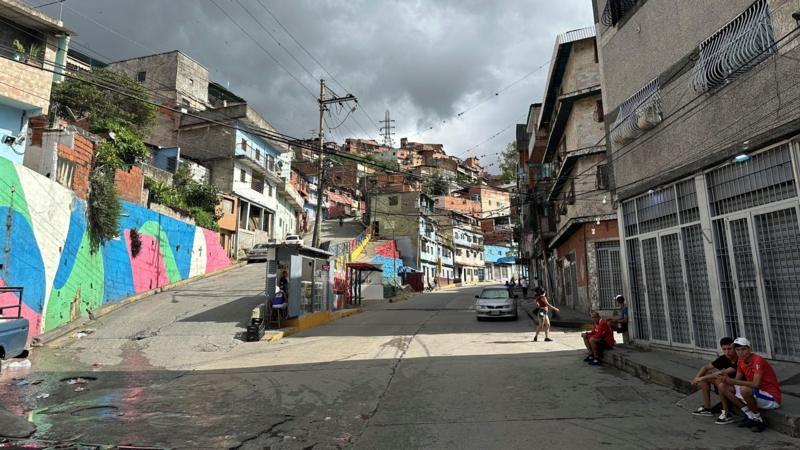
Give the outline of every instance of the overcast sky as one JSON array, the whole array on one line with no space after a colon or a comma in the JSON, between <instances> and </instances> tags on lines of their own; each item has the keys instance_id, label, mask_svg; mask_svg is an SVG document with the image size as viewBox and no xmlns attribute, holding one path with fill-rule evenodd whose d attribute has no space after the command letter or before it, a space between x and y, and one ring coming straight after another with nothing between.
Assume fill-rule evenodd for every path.
<instances>
[{"instance_id":1,"label":"overcast sky","mask_svg":"<svg viewBox=\"0 0 800 450\"><path fill-rule=\"evenodd\" d=\"M280 131L301 138L309 137L318 125L318 110L313 95L318 95L320 77L338 94L353 93L358 99L360 108L332 133L338 143L347 137L379 139L378 122L389 109L396 127L395 144L404 136L416 142L443 143L448 154L464 157L481 155L486 166L497 160L496 155L514 138L514 124L524 122L529 104L541 100L549 64L521 80L551 59L556 34L592 24L591 0L431 0L425 1L367 0L212 0L229 14L238 26L209 0L67 0L63 5L63 24L77 33L72 47L108 61L179 49L210 69L211 78L245 98ZM343 87L336 82L294 42L266 10L270 11ZM43 12L58 18L60 4L41 7ZM280 62L280 66L238 27L242 27ZM54 0L26 0L34 6L49 3ZM346 116L344 111L329 124L334 127ZM499 135L475 148L469 149L502 131ZM488 168L497 173L497 163Z\"/></svg>"}]
</instances>

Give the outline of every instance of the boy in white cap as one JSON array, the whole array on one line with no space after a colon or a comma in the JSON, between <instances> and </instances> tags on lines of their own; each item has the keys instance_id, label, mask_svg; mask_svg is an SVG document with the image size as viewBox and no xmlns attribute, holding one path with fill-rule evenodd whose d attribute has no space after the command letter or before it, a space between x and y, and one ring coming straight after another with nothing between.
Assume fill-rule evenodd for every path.
<instances>
[{"instance_id":1,"label":"boy in white cap","mask_svg":"<svg viewBox=\"0 0 800 450\"><path fill-rule=\"evenodd\" d=\"M764 358L752 352L750 341L743 337L735 339L733 345L738 357L736 378L729 378L722 374L718 374L718 382L733 387L725 390L725 396L747 416L746 420L740 423L738 427L751 427L753 432L763 432L765 428L765 422L759 411L779 408L782 398L782 393L774 370Z\"/></svg>"}]
</instances>

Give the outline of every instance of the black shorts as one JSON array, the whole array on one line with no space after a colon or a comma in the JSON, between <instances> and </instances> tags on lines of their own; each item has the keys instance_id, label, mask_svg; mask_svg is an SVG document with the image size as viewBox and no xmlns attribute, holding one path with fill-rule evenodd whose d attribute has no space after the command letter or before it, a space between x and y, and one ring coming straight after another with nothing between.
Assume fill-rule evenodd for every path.
<instances>
[{"instance_id":1,"label":"black shorts","mask_svg":"<svg viewBox=\"0 0 800 450\"><path fill-rule=\"evenodd\" d=\"M607 343L605 340L597 340L597 348L602 351L603 350L607 350L612 348L607 344Z\"/></svg>"}]
</instances>

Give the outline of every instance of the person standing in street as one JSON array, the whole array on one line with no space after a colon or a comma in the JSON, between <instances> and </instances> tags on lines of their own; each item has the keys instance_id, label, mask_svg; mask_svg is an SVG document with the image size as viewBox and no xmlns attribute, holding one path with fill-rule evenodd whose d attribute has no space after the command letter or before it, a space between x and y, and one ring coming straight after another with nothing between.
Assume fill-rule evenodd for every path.
<instances>
[{"instance_id":1,"label":"person standing in street","mask_svg":"<svg viewBox=\"0 0 800 450\"><path fill-rule=\"evenodd\" d=\"M730 378L720 372L717 376L717 381L727 386L723 394L748 417L737 426L750 428L754 432L763 432L766 426L764 419L759 411L779 408L782 400L782 393L774 370L764 358L752 352L750 341L743 337L739 337L734 340L733 345L738 357L737 370L735 378Z\"/></svg>"},{"instance_id":2,"label":"person standing in street","mask_svg":"<svg viewBox=\"0 0 800 450\"><path fill-rule=\"evenodd\" d=\"M528 288L528 282L527 278L523 277L522 277L520 281L520 285L522 289L523 294L523 298L527 298Z\"/></svg>"},{"instance_id":3,"label":"person standing in street","mask_svg":"<svg viewBox=\"0 0 800 450\"><path fill-rule=\"evenodd\" d=\"M545 289L538 285L535 290L537 308L534 310L537 320L537 329L533 341L537 342L540 331L544 330L545 342L550 342L553 340L549 338L550 321L548 313L550 308L556 311L559 311L559 309L550 304L545 294Z\"/></svg>"}]
</instances>

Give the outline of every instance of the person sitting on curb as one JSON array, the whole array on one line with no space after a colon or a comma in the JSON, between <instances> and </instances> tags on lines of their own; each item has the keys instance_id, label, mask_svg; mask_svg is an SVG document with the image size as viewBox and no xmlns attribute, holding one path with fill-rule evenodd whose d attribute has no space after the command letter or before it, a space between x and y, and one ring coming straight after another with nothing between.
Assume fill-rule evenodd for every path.
<instances>
[{"instance_id":1,"label":"person sitting on curb","mask_svg":"<svg viewBox=\"0 0 800 450\"><path fill-rule=\"evenodd\" d=\"M550 342L553 340L549 338L550 322L548 313L550 308L558 312L561 310L550 304L545 294L544 288L540 286L537 286L534 291L536 296L535 300L537 304L537 306L534 312L537 319L537 329L533 341L537 342L540 331L544 330L545 337L544 342Z\"/></svg>"},{"instance_id":2,"label":"person sitting on curb","mask_svg":"<svg viewBox=\"0 0 800 450\"><path fill-rule=\"evenodd\" d=\"M615 298L616 307L618 308L613 317L608 320L609 325L613 331L620 333L624 333L628 331L628 326L629 316L628 307L625 303L625 298L621 295L617 295Z\"/></svg>"},{"instance_id":3,"label":"person sitting on curb","mask_svg":"<svg viewBox=\"0 0 800 450\"><path fill-rule=\"evenodd\" d=\"M724 385L719 385L717 381L717 372L723 372L729 377L735 376L738 358L733 347L733 339L729 337L724 337L719 342L722 353L719 357L701 367L695 376L691 381L691 385L699 385L702 392L703 404L691 413L698 416L710 416L714 414L711 408L711 393L712 387L718 395L719 394L724 408L716 422L722 424L733 420L728 412L727 403L724 393Z\"/></svg>"},{"instance_id":4,"label":"person sitting on curb","mask_svg":"<svg viewBox=\"0 0 800 450\"><path fill-rule=\"evenodd\" d=\"M721 373L717 375L718 382L725 384L724 395L748 417L737 426L741 427L751 427L753 432L763 432L766 426L764 419L759 411L779 408L782 400L782 394L775 371L764 358L752 352L750 341L743 337L739 337L734 340L733 345L738 358L736 378L730 378Z\"/></svg>"},{"instance_id":5,"label":"person sitting on curb","mask_svg":"<svg viewBox=\"0 0 800 450\"><path fill-rule=\"evenodd\" d=\"M604 350L613 348L615 342L613 332L607 322L602 319L598 311L592 311L591 315L593 326L592 330L581 334L589 354L583 361L593 365L600 365L602 360L602 355Z\"/></svg>"}]
</instances>

